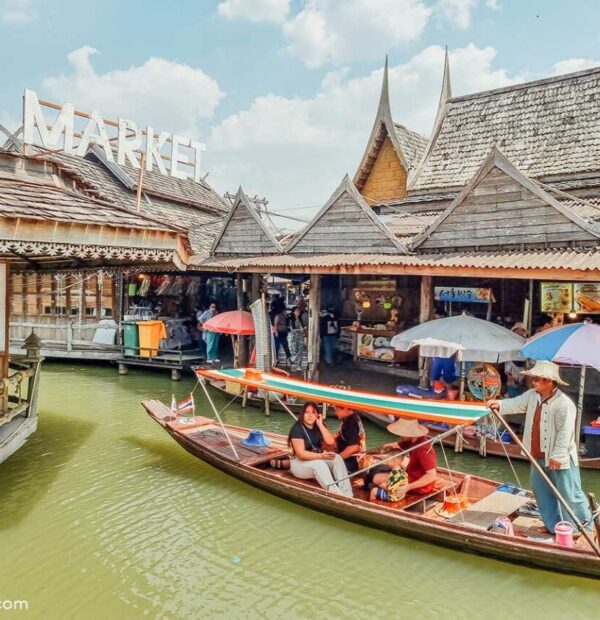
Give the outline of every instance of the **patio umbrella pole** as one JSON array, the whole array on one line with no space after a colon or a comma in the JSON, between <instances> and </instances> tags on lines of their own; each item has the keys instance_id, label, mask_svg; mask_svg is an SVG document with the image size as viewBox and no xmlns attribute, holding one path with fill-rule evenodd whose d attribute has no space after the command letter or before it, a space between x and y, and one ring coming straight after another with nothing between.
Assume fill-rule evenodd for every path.
<instances>
[{"instance_id":1,"label":"patio umbrella pole","mask_svg":"<svg viewBox=\"0 0 600 620\"><path fill-rule=\"evenodd\" d=\"M512 439L518 446L539 474L547 484L553 494L578 528L595 553L600 557L600 548L593 539L589 532L585 529L583 525L578 519L569 505L544 471L537 461L526 448L510 426L499 413L492 412L494 416L498 419L510 435Z\"/></svg>"},{"instance_id":2,"label":"patio umbrella pole","mask_svg":"<svg viewBox=\"0 0 600 620\"><path fill-rule=\"evenodd\" d=\"M586 365L581 366L578 398L576 416L576 421L575 428L576 434L575 438L577 447L578 449L580 444L581 428L582 416L583 408L584 392L586 373Z\"/></svg>"},{"instance_id":3,"label":"patio umbrella pole","mask_svg":"<svg viewBox=\"0 0 600 620\"><path fill-rule=\"evenodd\" d=\"M460 369L460 381L459 400L463 401L465 389L465 362L461 360Z\"/></svg>"}]
</instances>

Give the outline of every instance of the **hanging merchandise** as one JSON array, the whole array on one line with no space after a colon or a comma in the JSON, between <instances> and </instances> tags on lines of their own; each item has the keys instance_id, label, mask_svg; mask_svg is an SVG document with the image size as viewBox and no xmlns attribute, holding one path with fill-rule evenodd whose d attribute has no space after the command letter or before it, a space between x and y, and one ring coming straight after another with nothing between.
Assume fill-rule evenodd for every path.
<instances>
[{"instance_id":1,"label":"hanging merchandise","mask_svg":"<svg viewBox=\"0 0 600 620\"><path fill-rule=\"evenodd\" d=\"M145 276L139 288L138 295L142 297L146 297L149 291L150 287L150 279L146 277Z\"/></svg>"},{"instance_id":2,"label":"hanging merchandise","mask_svg":"<svg viewBox=\"0 0 600 620\"><path fill-rule=\"evenodd\" d=\"M134 283L129 283L128 286L128 295L131 297L135 296L137 293L137 285Z\"/></svg>"},{"instance_id":3,"label":"hanging merchandise","mask_svg":"<svg viewBox=\"0 0 600 620\"><path fill-rule=\"evenodd\" d=\"M200 281L194 278L191 278L186 291L186 295L190 297L198 297L200 290Z\"/></svg>"},{"instance_id":4,"label":"hanging merchandise","mask_svg":"<svg viewBox=\"0 0 600 620\"><path fill-rule=\"evenodd\" d=\"M171 294L170 290L172 286L172 280L171 276L165 275L162 279L158 287L155 292L156 295L162 295Z\"/></svg>"}]
</instances>

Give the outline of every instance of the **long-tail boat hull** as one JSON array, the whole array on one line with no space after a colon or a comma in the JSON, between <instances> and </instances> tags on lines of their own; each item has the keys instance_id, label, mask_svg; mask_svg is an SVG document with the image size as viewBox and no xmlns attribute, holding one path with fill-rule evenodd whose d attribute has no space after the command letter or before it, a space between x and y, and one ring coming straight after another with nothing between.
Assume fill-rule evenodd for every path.
<instances>
[{"instance_id":1,"label":"long-tail boat hull","mask_svg":"<svg viewBox=\"0 0 600 620\"><path fill-rule=\"evenodd\" d=\"M356 488L354 498L345 497L324 490L313 481L297 480L287 471L269 468L269 460L288 453L285 436L269 433L264 434L272 443L268 448L246 449L241 442L249 430L225 424L226 436L214 420L200 416L187 419L173 417L168 407L156 400L148 400L141 403L149 415L159 424L186 450L203 461L236 478L263 490L296 503L357 523L428 542L497 559L565 573L573 573L589 577L600 578L600 559L579 540L573 549L517 536L508 536L481 529L473 529L453 520L435 516L435 505L420 513L413 510L421 501L425 507L425 499L401 506L368 502ZM439 469L439 496L450 484L454 490L464 480L465 474ZM473 476L470 485L473 494L484 498L494 492L499 483ZM239 458L234 456L229 440L233 442ZM432 496L431 501L435 503L437 498Z\"/></svg>"}]
</instances>

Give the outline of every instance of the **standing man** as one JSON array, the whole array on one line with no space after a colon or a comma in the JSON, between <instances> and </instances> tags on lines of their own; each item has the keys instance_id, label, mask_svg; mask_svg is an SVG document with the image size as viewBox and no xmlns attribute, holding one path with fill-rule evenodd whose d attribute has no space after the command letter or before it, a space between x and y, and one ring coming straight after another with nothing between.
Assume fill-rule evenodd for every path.
<instances>
[{"instance_id":1,"label":"standing man","mask_svg":"<svg viewBox=\"0 0 600 620\"><path fill-rule=\"evenodd\" d=\"M203 324L213 317L218 313L216 303L215 301L210 302L208 310L205 310L198 318L198 329L202 329L202 337L206 345L206 355L208 363L217 363L221 361L218 358L219 336L220 334L203 329Z\"/></svg>"},{"instance_id":2,"label":"standing man","mask_svg":"<svg viewBox=\"0 0 600 620\"><path fill-rule=\"evenodd\" d=\"M359 470L358 467L357 454L366 450L366 440L364 428L359 415L350 408L342 405L335 405L335 414L341 422L338 432L335 434L336 452L344 459L349 475Z\"/></svg>"},{"instance_id":3,"label":"standing man","mask_svg":"<svg viewBox=\"0 0 600 620\"><path fill-rule=\"evenodd\" d=\"M326 365L331 366L333 363L336 349L337 341L340 332L339 325L333 306L328 306L326 311L321 317L320 331L324 349L324 356Z\"/></svg>"},{"instance_id":4,"label":"standing man","mask_svg":"<svg viewBox=\"0 0 600 620\"><path fill-rule=\"evenodd\" d=\"M525 447L537 461L577 517L582 522L588 522L587 527L592 528L590 508L582 489L578 464L578 454L575 435L576 408L571 399L558 389L558 385L568 385L559 377L559 366L548 361L538 361L531 370L521 373L532 378L533 388L515 398L488 401L487 406L493 411L502 415L510 415L526 413L523 443ZM530 471L532 488L546 529L552 534L558 522L563 520L572 521L568 514L563 513L561 505L537 470L532 466Z\"/></svg>"}]
</instances>

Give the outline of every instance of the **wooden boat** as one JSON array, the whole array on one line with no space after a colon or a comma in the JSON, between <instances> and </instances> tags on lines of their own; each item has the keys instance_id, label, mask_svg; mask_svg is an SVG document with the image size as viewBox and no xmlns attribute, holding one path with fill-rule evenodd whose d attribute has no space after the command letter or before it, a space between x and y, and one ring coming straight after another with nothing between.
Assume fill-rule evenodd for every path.
<instances>
[{"instance_id":1,"label":"wooden boat","mask_svg":"<svg viewBox=\"0 0 600 620\"><path fill-rule=\"evenodd\" d=\"M203 461L251 485L294 502L350 521L433 543L506 561L562 572L600 578L600 559L581 536L571 548L530 539L531 530L525 530L513 536L488 531L489 524L496 516L505 515L513 518L517 506L531 498L497 492L498 482L472 476L468 493L471 506L453 516L444 516L444 503L447 493L456 492L465 481L465 474L440 468L435 490L428 496L408 496L400 502L385 504L367 502L367 492L354 482L354 498L345 497L323 490L315 481L295 479L287 470L271 469L269 461L288 454L286 436L265 432L272 445L264 448L245 448L241 442L250 430L230 425L222 426L208 417L175 418L168 407L156 400L146 400L142 404L150 416L161 426L186 450ZM232 449L230 441L235 449L237 458Z\"/></svg>"},{"instance_id":2,"label":"wooden boat","mask_svg":"<svg viewBox=\"0 0 600 620\"><path fill-rule=\"evenodd\" d=\"M513 443L504 443L498 440L491 438L486 438L483 455L482 452L480 438L463 435L462 442L462 450L472 452L476 452L483 456L493 456L513 459L520 460L527 460L517 445ZM367 412L360 412L361 416L378 426L382 428L387 428L387 425L395 419L391 416ZM580 457L579 462L579 467L586 469L600 469L600 457L590 458L584 457ZM423 422L429 429L431 437L435 437L444 433L447 429L439 426L433 423ZM455 436L441 438L442 443L446 446L454 448L456 443Z\"/></svg>"}]
</instances>

